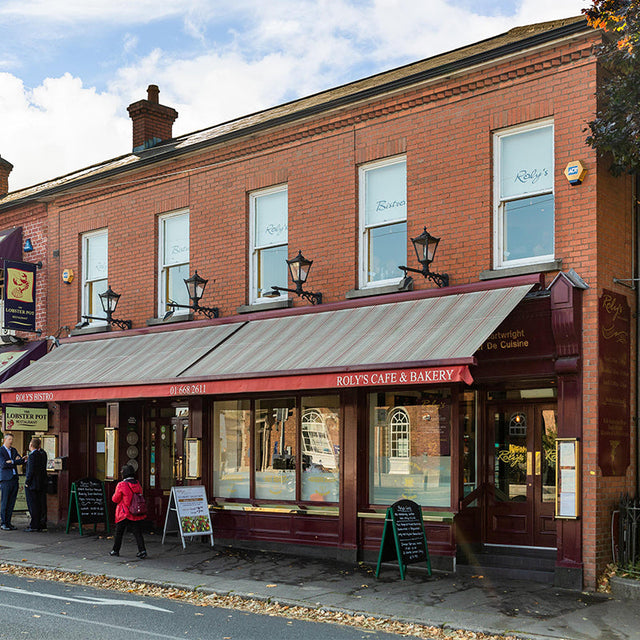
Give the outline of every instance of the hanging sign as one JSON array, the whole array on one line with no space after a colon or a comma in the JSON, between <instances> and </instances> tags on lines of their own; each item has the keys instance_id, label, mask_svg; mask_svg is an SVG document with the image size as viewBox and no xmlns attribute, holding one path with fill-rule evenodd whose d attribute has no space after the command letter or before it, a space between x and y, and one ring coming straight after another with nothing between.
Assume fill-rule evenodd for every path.
<instances>
[{"instance_id":1,"label":"hanging sign","mask_svg":"<svg viewBox=\"0 0 640 640\"><path fill-rule=\"evenodd\" d=\"M104 483L96 478L84 478L71 484L66 530L68 534L71 523L78 522L80 535L83 535L83 525L94 524L94 532L98 523L103 523L108 534L110 530Z\"/></svg>"},{"instance_id":2,"label":"hanging sign","mask_svg":"<svg viewBox=\"0 0 640 640\"><path fill-rule=\"evenodd\" d=\"M165 521L162 542L163 544L167 533L180 533L183 548L185 548L185 538L196 536L210 536L211 546L215 546L205 486L172 486Z\"/></svg>"},{"instance_id":3,"label":"hanging sign","mask_svg":"<svg viewBox=\"0 0 640 640\"><path fill-rule=\"evenodd\" d=\"M421 506L410 500L400 500L387 509L376 572L378 578L382 562L393 560L397 559L401 577L403 581L407 565L423 561L427 563L428 573L431 577L431 566Z\"/></svg>"},{"instance_id":4,"label":"hanging sign","mask_svg":"<svg viewBox=\"0 0 640 640\"><path fill-rule=\"evenodd\" d=\"M30 331L35 331L36 309L36 277L35 273L37 268L35 264L9 261L4 261L4 328L13 330Z\"/></svg>"}]
</instances>

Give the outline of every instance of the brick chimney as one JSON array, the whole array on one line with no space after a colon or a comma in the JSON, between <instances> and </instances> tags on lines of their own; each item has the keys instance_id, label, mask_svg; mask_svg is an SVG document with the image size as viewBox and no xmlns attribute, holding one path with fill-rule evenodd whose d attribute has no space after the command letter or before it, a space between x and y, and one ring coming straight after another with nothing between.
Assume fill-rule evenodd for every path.
<instances>
[{"instance_id":1,"label":"brick chimney","mask_svg":"<svg viewBox=\"0 0 640 640\"><path fill-rule=\"evenodd\" d=\"M135 152L150 148L164 141L172 138L172 124L178 116L178 112L172 108L159 104L159 89L157 85L149 85L147 92L148 96L146 100L142 100L132 103L128 108L129 115L133 121L133 151Z\"/></svg>"},{"instance_id":2,"label":"brick chimney","mask_svg":"<svg viewBox=\"0 0 640 640\"><path fill-rule=\"evenodd\" d=\"M8 183L8 179L9 175L13 168L13 165L6 160L0 157L0 197L5 195L9 192Z\"/></svg>"}]
</instances>

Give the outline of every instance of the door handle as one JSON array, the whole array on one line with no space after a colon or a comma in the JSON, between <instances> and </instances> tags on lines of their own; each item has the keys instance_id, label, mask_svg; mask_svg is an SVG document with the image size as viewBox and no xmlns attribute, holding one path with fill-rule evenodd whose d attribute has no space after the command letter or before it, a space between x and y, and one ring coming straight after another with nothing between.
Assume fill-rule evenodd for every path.
<instances>
[{"instance_id":1,"label":"door handle","mask_svg":"<svg viewBox=\"0 0 640 640\"><path fill-rule=\"evenodd\" d=\"M532 474L532 453L531 451L527 451L527 453L526 472L527 476L531 476Z\"/></svg>"},{"instance_id":2,"label":"door handle","mask_svg":"<svg viewBox=\"0 0 640 640\"><path fill-rule=\"evenodd\" d=\"M535 454L535 475L540 477L541 473L541 451L536 451Z\"/></svg>"}]
</instances>

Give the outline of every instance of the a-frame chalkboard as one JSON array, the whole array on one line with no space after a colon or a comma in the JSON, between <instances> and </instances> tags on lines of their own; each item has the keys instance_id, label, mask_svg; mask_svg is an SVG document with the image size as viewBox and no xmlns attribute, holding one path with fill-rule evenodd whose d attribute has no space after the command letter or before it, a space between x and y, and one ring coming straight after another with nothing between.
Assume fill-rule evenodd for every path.
<instances>
[{"instance_id":1,"label":"a-frame chalkboard","mask_svg":"<svg viewBox=\"0 0 640 640\"><path fill-rule=\"evenodd\" d=\"M80 536L83 535L83 525L93 524L95 533L98 523L104 523L107 535L110 529L105 491L103 482L94 478L84 478L71 484L66 531L67 534L72 523L78 522Z\"/></svg>"},{"instance_id":2,"label":"a-frame chalkboard","mask_svg":"<svg viewBox=\"0 0 640 640\"><path fill-rule=\"evenodd\" d=\"M398 560L401 578L404 580L407 565L427 561L428 575L432 575L431 565L421 508L417 503L409 500L400 500L387 509L376 571L376 578L379 574L382 562Z\"/></svg>"}]
</instances>

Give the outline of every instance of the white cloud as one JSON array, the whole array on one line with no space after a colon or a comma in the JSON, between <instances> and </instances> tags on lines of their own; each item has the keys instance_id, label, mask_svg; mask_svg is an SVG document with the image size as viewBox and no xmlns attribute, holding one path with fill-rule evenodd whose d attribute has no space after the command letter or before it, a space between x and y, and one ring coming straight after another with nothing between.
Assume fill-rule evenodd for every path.
<instances>
[{"instance_id":1,"label":"white cloud","mask_svg":"<svg viewBox=\"0 0 640 640\"><path fill-rule=\"evenodd\" d=\"M0 16L34 17L40 25L73 22L78 26L96 22L122 24L121 55L131 62L111 72L101 93L70 73L44 80L34 88L26 87L17 74L0 74L0 112L5 126L0 127L0 154L15 165L9 184L13 190L128 152L131 147L131 126L125 106L145 97L148 84L159 84L161 103L177 108L180 115L174 126L174 134L186 133L368 75L496 35L518 25L577 15L588 0L524 0L502 3L510 10L484 17L452 0L361 0L232 0L185 0L171 4L147 0L4 0L0 6ZM184 57L172 51L166 41L145 53L134 26L162 18L179 18L184 30L201 45L198 53ZM54 46L65 46L63 39Z\"/></svg>"}]
</instances>

